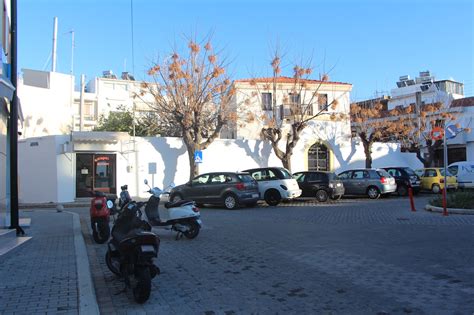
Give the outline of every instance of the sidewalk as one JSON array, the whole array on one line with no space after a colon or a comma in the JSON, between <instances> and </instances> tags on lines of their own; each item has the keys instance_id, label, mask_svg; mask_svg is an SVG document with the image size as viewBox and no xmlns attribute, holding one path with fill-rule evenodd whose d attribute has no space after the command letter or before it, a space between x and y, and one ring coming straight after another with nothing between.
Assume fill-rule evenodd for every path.
<instances>
[{"instance_id":1,"label":"sidewalk","mask_svg":"<svg viewBox=\"0 0 474 315\"><path fill-rule=\"evenodd\" d=\"M0 257L0 314L35 314L39 313L66 314L95 314L99 313L90 271L89 262L83 237L78 213L60 212L54 210L38 209L36 210L22 210L22 215L31 218L31 226L25 230L27 236L33 237L30 241Z\"/></svg>"}]
</instances>

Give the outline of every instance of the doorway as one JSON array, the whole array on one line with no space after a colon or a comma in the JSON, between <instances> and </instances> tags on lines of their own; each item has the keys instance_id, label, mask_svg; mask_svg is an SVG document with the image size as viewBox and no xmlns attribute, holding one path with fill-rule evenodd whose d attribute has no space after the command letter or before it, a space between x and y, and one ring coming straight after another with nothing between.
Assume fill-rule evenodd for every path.
<instances>
[{"instance_id":1,"label":"doorway","mask_svg":"<svg viewBox=\"0 0 474 315\"><path fill-rule=\"evenodd\" d=\"M100 191L105 193L116 194L116 155L114 154L76 153L76 197L92 197L94 191Z\"/></svg>"},{"instance_id":2,"label":"doorway","mask_svg":"<svg viewBox=\"0 0 474 315\"><path fill-rule=\"evenodd\" d=\"M320 143L316 143L309 148L308 155L308 171L330 171L329 155L329 151L326 145Z\"/></svg>"}]
</instances>

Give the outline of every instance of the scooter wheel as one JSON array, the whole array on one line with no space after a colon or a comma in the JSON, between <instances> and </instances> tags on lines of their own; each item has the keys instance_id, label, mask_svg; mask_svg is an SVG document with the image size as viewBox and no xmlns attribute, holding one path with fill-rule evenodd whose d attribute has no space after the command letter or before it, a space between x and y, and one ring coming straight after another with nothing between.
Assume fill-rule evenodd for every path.
<instances>
[{"instance_id":1,"label":"scooter wheel","mask_svg":"<svg viewBox=\"0 0 474 315\"><path fill-rule=\"evenodd\" d=\"M184 236L189 239L193 239L198 236L200 229L200 227L198 223L194 221L190 221L186 223L188 230L185 232L183 232Z\"/></svg>"},{"instance_id":2,"label":"scooter wheel","mask_svg":"<svg viewBox=\"0 0 474 315\"><path fill-rule=\"evenodd\" d=\"M94 241L99 244L103 244L104 243L109 239L110 235L110 228L108 222L104 221L99 221L97 222L92 224L93 236Z\"/></svg>"},{"instance_id":3,"label":"scooter wheel","mask_svg":"<svg viewBox=\"0 0 474 315\"><path fill-rule=\"evenodd\" d=\"M133 289L133 293L135 301L140 304L144 303L149 299L151 291L151 279L150 270L148 266L142 266L140 267L136 267L135 274L137 280L136 285Z\"/></svg>"},{"instance_id":4,"label":"scooter wheel","mask_svg":"<svg viewBox=\"0 0 474 315\"><path fill-rule=\"evenodd\" d=\"M118 276L120 276L120 270L114 265L110 251L108 250L105 257L107 267L108 267L111 272Z\"/></svg>"}]
</instances>

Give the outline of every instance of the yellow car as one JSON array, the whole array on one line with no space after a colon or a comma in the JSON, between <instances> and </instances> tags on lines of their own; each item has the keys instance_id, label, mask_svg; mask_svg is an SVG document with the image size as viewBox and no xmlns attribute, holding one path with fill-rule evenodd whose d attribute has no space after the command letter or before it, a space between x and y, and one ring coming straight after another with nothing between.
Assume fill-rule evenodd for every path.
<instances>
[{"instance_id":1,"label":"yellow car","mask_svg":"<svg viewBox=\"0 0 474 315\"><path fill-rule=\"evenodd\" d=\"M421 177L421 190L430 190L434 193L440 193L444 188L444 168L426 168L422 169L419 169L414 172ZM448 169L447 176L447 189L458 189L458 184L455 176L451 174Z\"/></svg>"}]
</instances>

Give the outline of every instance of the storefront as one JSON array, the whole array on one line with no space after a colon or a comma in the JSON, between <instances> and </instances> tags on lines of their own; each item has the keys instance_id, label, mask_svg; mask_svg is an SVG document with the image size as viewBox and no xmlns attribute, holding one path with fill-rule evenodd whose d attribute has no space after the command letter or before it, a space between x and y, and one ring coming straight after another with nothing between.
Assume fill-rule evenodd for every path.
<instances>
[{"instance_id":1,"label":"storefront","mask_svg":"<svg viewBox=\"0 0 474 315\"><path fill-rule=\"evenodd\" d=\"M76 153L76 197L90 197L94 191L98 191L112 194L116 194L116 154L86 153Z\"/></svg>"}]
</instances>

